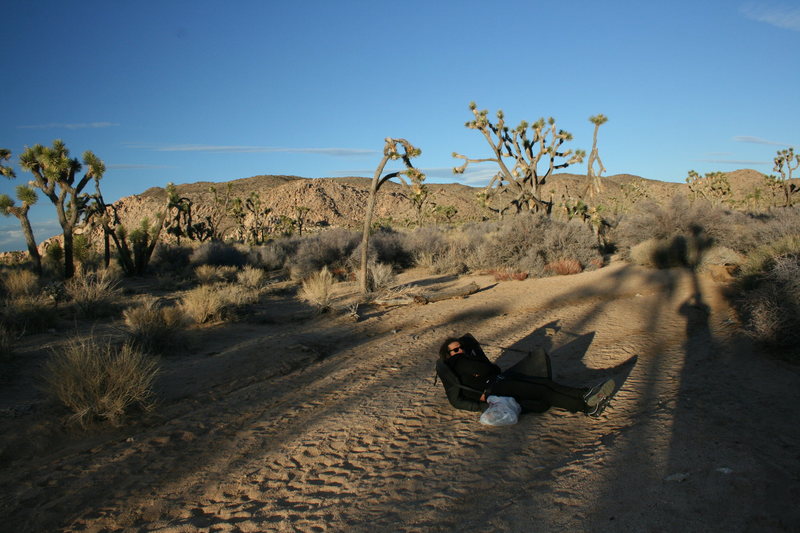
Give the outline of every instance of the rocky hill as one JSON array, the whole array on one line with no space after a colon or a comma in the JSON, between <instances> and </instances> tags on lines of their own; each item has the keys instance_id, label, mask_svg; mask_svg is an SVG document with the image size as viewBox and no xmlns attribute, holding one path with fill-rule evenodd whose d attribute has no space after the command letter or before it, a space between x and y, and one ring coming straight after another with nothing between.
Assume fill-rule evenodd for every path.
<instances>
[{"instance_id":1,"label":"rocky hill","mask_svg":"<svg viewBox=\"0 0 800 533\"><path fill-rule=\"evenodd\" d=\"M307 208L305 228L310 229L328 227L359 228L369 194L371 179L359 177L325 178L312 179L285 175L258 175L225 183L199 182L177 185L179 194L193 200L195 221L202 220L214 210L215 202L211 187L216 188L218 198L246 198L253 193L258 194L263 204L271 209L270 217L275 225L282 216L296 219L298 206ZM677 194L691 195L686 183L662 182L628 174L619 174L602 178L603 189L592 204L604 206L612 212L628 209L633 204L650 199L664 203ZM478 203L476 195L484 189L456 183L444 184L427 184L430 191L429 203L425 209L425 222L436 221L435 206L452 206L457 210L451 221L456 223L494 217L492 213ZM765 184L764 175L754 170L743 169L726 173L731 189L729 199L731 204L743 208L757 209L778 203L776 193ZM418 217L406 194L408 190L400 183L386 182L378 194L374 217L398 227L413 225ZM130 228L137 226L144 217L154 221L155 214L163 210L166 199L165 188L153 187L140 194L123 198L115 203L123 224ZM566 199L574 200L583 197L586 189L586 175L562 173L553 175L544 187L545 197L557 206ZM234 222L228 220L223 223L233 234Z\"/></svg>"}]
</instances>

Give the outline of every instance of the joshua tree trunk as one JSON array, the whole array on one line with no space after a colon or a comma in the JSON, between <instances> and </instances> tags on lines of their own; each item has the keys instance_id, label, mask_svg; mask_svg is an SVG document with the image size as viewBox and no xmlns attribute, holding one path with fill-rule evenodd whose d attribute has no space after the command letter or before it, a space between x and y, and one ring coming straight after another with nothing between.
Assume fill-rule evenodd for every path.
<instances>
[{"instance_id":1,"label":"joshua tree trunk","mask_svg":"<svg viewBox=\"0 0 800 533\"><path fill-rule=\"evenodd\" d=\"M397 177L405 184L406 183L401 174L406 174L415 186L421 186L426 176L412 166L410 159L419 155L421 151L404 139L385 138L384 156L379 164L373 177L364 223L361 246L360 284L361 292L365 294L369 292L368 267L368 248L370 231L377 193L382 184L392 178ZM381 177L382 172L390 159L402 159L407 169L402 172L394 172ZM401 145L404 150L403 154L398 153L397 144Z\"/></svg>"}]
</instances>

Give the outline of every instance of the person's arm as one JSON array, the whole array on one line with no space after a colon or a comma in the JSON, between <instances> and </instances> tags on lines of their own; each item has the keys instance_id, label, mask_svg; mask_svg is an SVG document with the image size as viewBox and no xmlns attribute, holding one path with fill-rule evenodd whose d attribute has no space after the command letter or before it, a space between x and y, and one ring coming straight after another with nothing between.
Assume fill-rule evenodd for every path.
<instances>
[{"instance_id":1,"label":"person's arm","mask_svg":"<svg viewBox=\"0 0 800 533\"><path fill-rule=\"evenodd\" d=\"M460 383L456 381L452 381L448 376L441 376L443 385L448 399L451 405L457 409L471 411L481 411L484 407L482 403L484 397L482 396L480 402L463 397L462 390Z\"/></svg>"}]
</instances>

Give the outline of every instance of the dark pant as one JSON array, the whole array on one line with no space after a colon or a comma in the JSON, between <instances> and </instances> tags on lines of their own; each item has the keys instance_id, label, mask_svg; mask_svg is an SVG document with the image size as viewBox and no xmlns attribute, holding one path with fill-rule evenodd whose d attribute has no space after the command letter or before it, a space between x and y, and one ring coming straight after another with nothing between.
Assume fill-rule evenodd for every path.
<instances>
[{"instance_id":1,"label":"dark pant","mask_svg":"<svg viewBox=\"0 0 800 533\"><path fill-rule=\"evenodd\" d=\"M583 397L587 389L570 387L558 384L551 380L552 375L549 358L543 350L539 349L530 353L524 358L513 366L499 375L493 385L491 385L489 394L501 396L509 396L515 398L525 412L544 412L552 406L565 409L574 412L585 411L586 405Z\"/></svg>"}]
</instances>

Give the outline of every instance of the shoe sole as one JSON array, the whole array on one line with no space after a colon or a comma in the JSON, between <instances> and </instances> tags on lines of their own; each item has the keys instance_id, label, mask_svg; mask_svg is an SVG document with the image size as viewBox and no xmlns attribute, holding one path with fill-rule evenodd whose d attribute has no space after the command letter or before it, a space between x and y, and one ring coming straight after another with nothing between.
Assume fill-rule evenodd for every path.
<instances>
[{"instance_id":1,"label":"shoe sole","mask_svg":"<svg viewBox=\"0 0 800 533\"><path fill-rule=\"evenodd\" d=\"M594 408L604 399L610 397L615 387L615 383L613 379L608 379L600 386L598 390L588 397L585 400L587 407Z\"/></svg>"}]
</instances>

